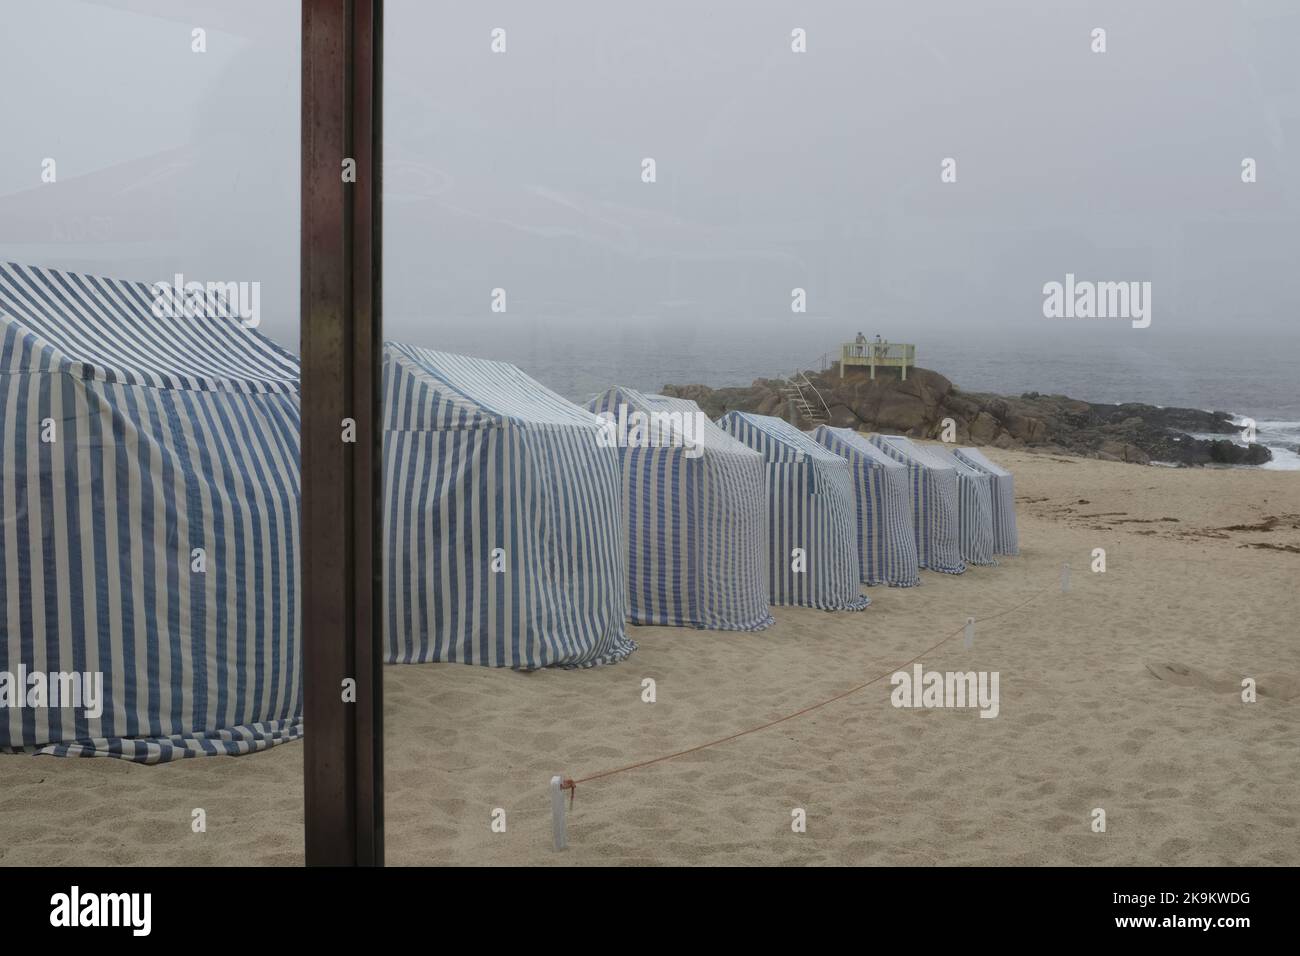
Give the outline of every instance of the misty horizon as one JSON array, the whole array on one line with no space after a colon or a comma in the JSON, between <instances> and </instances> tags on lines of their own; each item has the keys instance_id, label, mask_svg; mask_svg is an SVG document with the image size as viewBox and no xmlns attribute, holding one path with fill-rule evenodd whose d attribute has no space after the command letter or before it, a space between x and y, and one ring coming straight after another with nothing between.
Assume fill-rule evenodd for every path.
<instances>
[{"instance_id":1,"label":"misty horizon","mask_svg":"<svg viewBox=\"0 0 1300 956\"><path fill-rule=\"evenodd\" d=\"M1079 336L1148 350L1191 335L1267 342L1289 332L1299 305L1297 189L1286 159L1287 135L1300 129L1300 83L1286 66L1300 38L1300 14L1282 3L1105 5L1009 3L977 13L955 4L929 8L726 4L701 11L684 2L615 12L593 3L438 8L390 1L387 14L384 197L386 338L489 355L509 336L547 337L589 327L594 340L653 344L653 336L767 336L818 355L860 331L921 344L1001 335L1020 340ZM298 351L298 20L296 4L194 3L181 12L158 0L12 4L8 36L24 38L0 59L0 78L39 95L11 98L0 154L0 259L152 281L172 276L261 282L264 333ZM1151 281L1153 325L1135 332L1118 322L1044 319L1042 286L1070 274L1101 281ZM190 52L192 25L207 24L207 52ZM39 181L43 157L59 159L58 183ZM1088 49L1095 25L1109 32L1104 56ZM790 30L807 30L808 53L791 53ZM790 313L792 289L807 290L807 314ZM940 161L956 158L957 182L940 183ZM507 52L490 51L492 28L508 30ZM1244 156L1258 163L1258 182L1240 182ZM508 312L490 311L494 288L508 291ZM641 182L641 160L656 159L657 181Z\"/></svg>"}]
</instances>

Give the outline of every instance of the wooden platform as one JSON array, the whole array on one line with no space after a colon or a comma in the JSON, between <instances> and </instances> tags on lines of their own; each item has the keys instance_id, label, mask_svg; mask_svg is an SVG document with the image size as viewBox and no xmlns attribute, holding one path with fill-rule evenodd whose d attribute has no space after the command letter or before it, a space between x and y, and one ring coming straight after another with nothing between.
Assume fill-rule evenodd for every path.
<instances>
[{"instance_id":1,"label":"wooden platform","mask_svg":"<svg viewBox=\"0 0 1300 956\"><path fill-rule=\"evenodd\" d=\"M874 380L876 367L900 368L903 381L907 376L907 368L915 365L915 344L868 341L864 343L855 342L845 343L841 346L840 360L840 378L844 377L846 367L854 366L870 368L870 377Z\"/></svg>"}]
</instances>

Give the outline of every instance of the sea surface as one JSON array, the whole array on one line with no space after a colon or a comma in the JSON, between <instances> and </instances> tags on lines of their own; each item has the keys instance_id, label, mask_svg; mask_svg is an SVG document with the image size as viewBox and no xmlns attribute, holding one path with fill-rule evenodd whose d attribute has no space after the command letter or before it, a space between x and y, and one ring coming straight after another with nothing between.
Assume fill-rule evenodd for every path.
<instances>
[{"instance_id":1,"label":"sea surface","mask_svg":"<svg viewBox=\"0 0 1300 956\"><path fill-rule=\"evenodd\" d=\"M964 390L1013 395L1033 391L1098 402L1133 402L1221 411L1256 421L1256 439L1272 449L1274 460L1264 468L1300 469L1300 333L1256 336L1218 335L1157 336L1149 330L1108 330L1106 335L1064 326L1055 334L978 335L947 332L893 336L917 344L917 364L942 373ZM726 387L821 367L858 329L840 335L775 323L722 330L706 323L673 325L639 322L576 324L558 320L490 326L479 319L439 323L435 334L418 334L415 344L512 362L563 396L579 402L614 384L655 392L668 383ZM864 326L868 338L876 331Z\"/></svg>"}]
</instances>

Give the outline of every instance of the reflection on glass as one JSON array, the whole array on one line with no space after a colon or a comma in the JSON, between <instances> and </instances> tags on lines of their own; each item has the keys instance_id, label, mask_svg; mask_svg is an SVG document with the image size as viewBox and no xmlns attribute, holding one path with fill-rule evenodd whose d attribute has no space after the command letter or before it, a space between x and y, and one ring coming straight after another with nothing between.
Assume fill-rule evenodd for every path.
<instances>
[{"instance_id":1,"label":"reflection on glass","mask_svg":"<svg viewBox=\"0 0 1300 956\"><path fill-rule=\"evenodd\" d=\"M295 4L55 2L6 4L0 80L10 92L0 156L0 744L9 807L0 819L7 863L292 862L300 858L300 770L293 747L273 747L301 735L298 420L298 12ZM104 756L142 764L267 750L252 761L194 760L162 791L157 771L114 775L99 761L55 760L51 756ZM240 825L260 815L277 833L271 841ZM111 816L128 841L104 839L104 821Z\"/></svg>"}]
</instances>

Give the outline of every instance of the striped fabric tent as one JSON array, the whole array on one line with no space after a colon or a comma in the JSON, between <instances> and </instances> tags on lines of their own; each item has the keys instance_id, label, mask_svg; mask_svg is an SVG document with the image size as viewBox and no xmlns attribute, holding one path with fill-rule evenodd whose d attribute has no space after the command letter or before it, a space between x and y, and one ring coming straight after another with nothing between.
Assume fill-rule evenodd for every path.
<instances>
[{"instance_id":1,"label":"striped fabric tent","mask_svg":"<svg viewBox=\"0 0 1300 956\"><path fill-rule=\"evenodd\" d=\"M992 506L994 549L997 554L1010 555L1019 555L1019 548L1015 509L1014 479L1011 473L993 462L977 449L968 447L955 449L954 454L958 460L990 476L992 487Z\"/></svg>"},{"instance_id":2,"label":"striped fabric tent","mask_svg":"<svg viewBox=\"0 0 1300 956\"><path fill-rule=\"evenodd\" d=\"M716 427L692 401L646 394L627 388L613 388L593 399L587 407L609 422L607 433L621 455L623 527L628 551L628 614L632 623L737 630L759 630L773 624L768 603L767 513L764 504L765 465L761 456Z\"/></svg>"},{"instance_id":3,"label":"striped fabric tent","mask_svg":"<svg viewBox=\"0 0 1300 956\"><path fill-rule=\"evenodd\" d=\"M157 318L150 285L9 264L0 267L0 628L0 747L63 755L109 755L149 763L202 754L238 754L260 750L301 734L299 622L299 452L298 361L234 318ZM32 695L43 682L49 696Z\"/></svg>"},{"instance_id":4,"label":"striped fabric tent","mask_svg":"<svg viewBox=\"0 0 1300 956\"><path fill-rule=\"evenodd\" d=\"M389 343L384 353L384 591L385 659L391 663L448 661L527 670L553 665L587 666L623 660L636 646L626 635L625 562L621 531L619 450L601 445L601 419L542 386L512 365Z\"/></svg>"},{"instance_id":5,"label":"striped fabric tent","mask_svg":"<svg viewBox=\"0 0 1300 956\"><path fill-rule=\"evenodd\" d=\"M828 610L863 610L871 601L860 592L853 479L849 464L782 419L732 410L718 420L719 427L763 456L766 462L766 485L770 554L770 591L772 604L810 606Z\"/></svg>"},{"instance_id":6,"label":"striped fabric tent","mask_svg":"<svg viewBox=\"0 0 1300 956\"><path fill-rule=\"evenodd\" d=\"M932 447L927 451L953 467L957 475L958 495L959 536L962 558L971 565L995 565L992 499L992 484L990 476L961 461L945 447Z\"/></svg>"},{"instance_id":7,"label":"striped fabric tent","mask_svg":"<svg viewBox=\"0 0 1300 956\"><path fill-rule=\"evenodd\" d=\"M857 536L862 582L868 585L886 584L890 586L909 587L920 583L916 542L913 530L907 468L872 444L863 436L852 430L821 425L812 434L817 442L848 461L853 469L857 509Z\"/></svg>"},{"instance_id":8,"label":"striped fabric tent","mask_svg":"<svg viewBox=\"0 0 1300 956\"><path fill-rule=\"evenodd\" d=\"M918 563L921 568L944 573L959 574L967 570L961 556L959 533L958 484L955 468L903 436L872 435L870 441L888 455L908 467L914 531L918 550Z\"/></svg>"}]
</instances>

